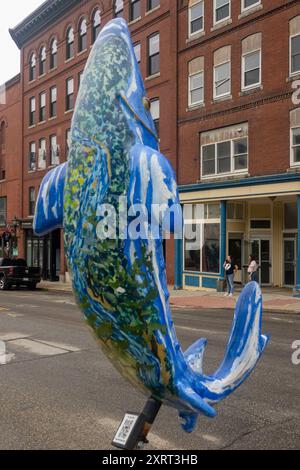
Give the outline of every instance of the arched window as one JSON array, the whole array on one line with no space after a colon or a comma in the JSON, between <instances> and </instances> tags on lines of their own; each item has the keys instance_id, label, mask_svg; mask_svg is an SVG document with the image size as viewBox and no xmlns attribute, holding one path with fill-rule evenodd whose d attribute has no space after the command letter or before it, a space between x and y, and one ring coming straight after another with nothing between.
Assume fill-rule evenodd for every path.
<instances>
[{"instance_id":1,"label":"arched window","mask_svg":"<svg viewBox=\"0 0 300 470\"><path fill-rule=\"evenodd\" d=\"M115 0L114 3L114 18L123 17L124 7L124 1L122 0Z\"/></svg>"},{"instance_id":2,"label":"arched window","mask_svg":"<svg viewBox=\"0 0 300 470\"><path fill-rule=\"evenodd\" d=\"M78 51L81 52L87 49L87 21L86 19L82 19L80 22L79 26L78 35Z\"/></svg>"},{"instance_id":3,"label":"arched window","mask_svg":"<svg viewBox=\"0 0 300 470\"><path fill-rule=\"evenodd\" d=\"M45 74L46 72L46 48L47 47L43 46L40 51L39 60L39 75L41 76Z\"/></svg>"},{"instance_id":4,"label":"arched window","mask_svg":"<svg viewBox=\"0 0 300 470\"><path fill-rule=\"evenodd\" d=\"M93 26L92 27L92 43L94 43L100 31L101 25L101 14L100 10L96 10L93 15L92 22Z\"/></svg>"},{"instance_id":5,"label":"arched window","mask_svg":"<svg viewBox=\"0 0 300 470\"><path fill-rule=\"evenodd\" d=\"M36 54L34 53L32 53L30 57L29 64L29 81L31 81L35 80L36 76Z\"/></svg>"},{"instance_id":6,"label":"arched window","mask_svg":"<svg viewBox=\"0 0 300 470\"><path fill-rule=\"evenodd\" d=\"M57 39L55 38L53 39L52 40L50 46L50 69L53 69L57 67L57 53L58 49L57 44Z\"/></svg>"},{"instance_id":7,"label":"arched window","mask_svg":"<svg viewBox=\"0 0 300 470\"><path fill-rule=\"evenodd\" d=\"M69 27L67 31L66 38L66 58L67 60L73 58L74 56L74 31L72 27Z\"/></svg>"}]
</instances>

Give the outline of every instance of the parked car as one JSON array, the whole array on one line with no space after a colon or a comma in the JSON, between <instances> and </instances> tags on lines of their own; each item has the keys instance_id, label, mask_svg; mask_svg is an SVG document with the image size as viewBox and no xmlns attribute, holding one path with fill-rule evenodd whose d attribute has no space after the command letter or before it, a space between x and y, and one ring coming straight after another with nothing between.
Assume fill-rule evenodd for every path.
<instances>
[{"instance_id":1,"label":"parked car","mask_svg":"<svg viewBox=\"0 0 300 470\"><path fill-rule=\"evenodd\" d=\"M22 286L26 286L30 289L34 290L39 282L41 281L41 272L40 268L28 267L26 261L23 259L16 259L0 258L0 290L7 290L14 286L18 287Z\"/></svg>"}]
</instances>

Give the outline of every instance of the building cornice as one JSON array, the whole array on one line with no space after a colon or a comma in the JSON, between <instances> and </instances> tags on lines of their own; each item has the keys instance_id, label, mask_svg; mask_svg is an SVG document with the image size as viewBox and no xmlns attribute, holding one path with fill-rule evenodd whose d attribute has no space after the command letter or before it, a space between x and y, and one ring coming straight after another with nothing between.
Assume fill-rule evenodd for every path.
<instances>
[{"instance_id":1,"label":"building cornice","mask_svg":"<svg viewBox=\"0 0 300 470\"><path fill-rule=\"evenodd\" d=\"M82 0L47 0L38 8L34 11L15 27L9 30L11 36L18 47L20 49L30 40L36 35L51 24L60 18L65 13L82 2Z\"/></svg>"}]
</instances>

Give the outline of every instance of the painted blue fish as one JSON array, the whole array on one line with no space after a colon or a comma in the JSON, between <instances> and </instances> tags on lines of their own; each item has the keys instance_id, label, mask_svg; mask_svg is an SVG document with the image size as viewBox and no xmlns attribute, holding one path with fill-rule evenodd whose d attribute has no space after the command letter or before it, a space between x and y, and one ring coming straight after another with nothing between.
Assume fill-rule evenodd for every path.
<instances>
[{"instance_id":1,"label":"painted blue fish","mask_svg":"<svg viewBox=\"0 0 300 470\"><path fill-rule=\"evenodd\" d=\"M112 226L121 214L120 201L125 201L126 210L137 204L147 208L150 215L152 205L163 204L166 210L174 208L174 219L182 216L175 175L169 162L159 151L158 139L126 22L116 18L104 27L94 45L86 66L73 117L69 161L48 173L41 186L37 202L34 227L36 233L42 235L58 227L64 227L67 260L77 302L105 352L119 371L135 386L166 404L177 408L183 421L183 429L188 432L194 430L199 413L212 418L217 414L213 406L233 392L251 373L266 347L268 336L261 334L262 308L262 296L257 283L248 284L237 303L231 334L223 362L213 375L204 375L202 365L206 339L201 339L183 353L177 338L171 316L163 250L163 224L159 219L159 238L149 236L150 222L142 224L146 236L134 238L128 228L116 228L115 237L99 237L99 228L105 217L103 208L113 208L117 219L111 220ZM129 213L128 223L133 220Z\"/></svg>"}]
</instances>

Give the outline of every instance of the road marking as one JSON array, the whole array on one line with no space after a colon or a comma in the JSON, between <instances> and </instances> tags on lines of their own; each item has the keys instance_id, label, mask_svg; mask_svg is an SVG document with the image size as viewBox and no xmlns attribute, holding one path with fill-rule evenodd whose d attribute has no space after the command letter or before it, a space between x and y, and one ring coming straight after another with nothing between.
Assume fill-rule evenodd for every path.
<instances>
[{"instance_id":1,"label":"road marking","mask_svg":"<svg viewBox=\"0 0 300 470\"><path fill-rule=\"evenodd\" d=\"M63 350L64 350L67 352L78 352L82 349L66 344L59 343L47 341L45 340L36 339L33 341L40 343L56 348Z\"/></svg>"},{"instance_id":2,"label":"road marking","mask_svg":"<svg viewBox=\"0 0 300 470\"><path fill-rule=\"evenodd\" d=\"M24 350L30 353L35 354L41 356L52 356L56 355L65 354L69 352L64 349L57 348L35 341L31 339L18 339L9 342L9 345L14 347L18 349Z\"/></svg>"},{"instance_id":3,"label":"road marking","mask_svg":"<svg viewBox=\"0 0 300 470\"><path fill-rule=\"evenodd\" d=\"M294 324L295 322L296 321L289 320L284 318L272 317L270 319L275 321L284 322L291 324Z\"/></svg>"},{"instance_id":4,"label":"road marking","mask_svg":"<svg viewBox=\"0 0 300 470\"><path fill-rule=\"evenodd\" d=\"M175 329L181 329L187 331L191 331L196 332L201 334L205 333L203 334L221 335L223 336L225 334L223 333L210 330L200 329L189 327L175 325Z\"/></svg>"},{"instance_id":5,"label":"road marking","mask_svg":"<svg viewBox=\"0 0 300 470\"><path fill-rule=\"evenodd\" d=\"M24 339L29 337L31 336L25 333L11 332L10 333L2 334L0 334L0 340L6 342L18 339Z\"/></svg>"}]
</instances>

